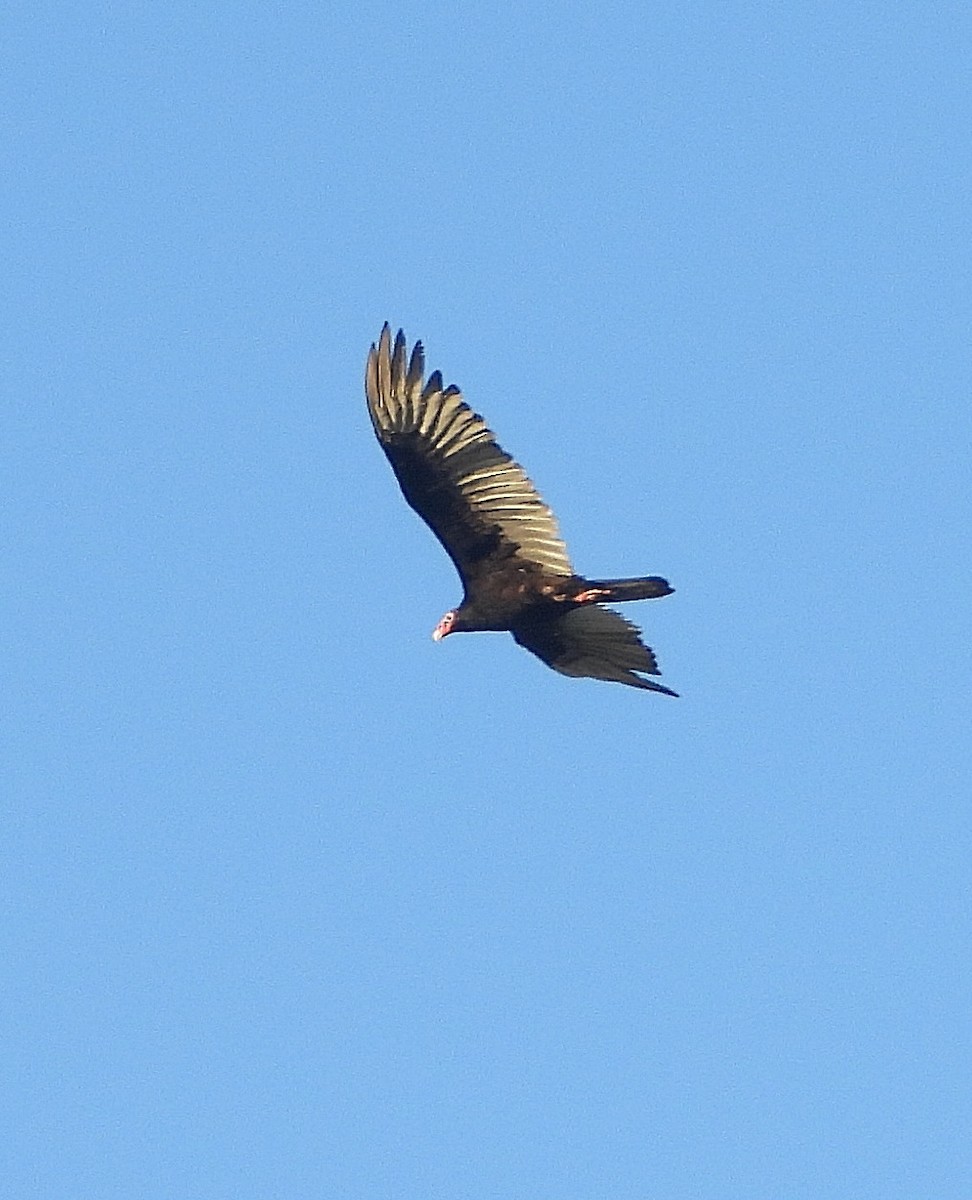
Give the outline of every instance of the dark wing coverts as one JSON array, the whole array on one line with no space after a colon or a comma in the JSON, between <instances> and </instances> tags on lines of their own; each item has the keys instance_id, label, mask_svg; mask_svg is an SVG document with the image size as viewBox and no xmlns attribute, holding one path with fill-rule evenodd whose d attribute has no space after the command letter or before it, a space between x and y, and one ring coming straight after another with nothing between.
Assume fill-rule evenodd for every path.
<instances>
[{"instance_id":1,"label":"dark wing coverts","mask_svg":"<svg viewBox=\"0 0 972 1200\"><path fill-rule=\"evenodd\" d=\"M390 461L408 503L425 520L450 555L465 585L485 559L516 557L539 565L548 574L570 576L573 571L554 517L520 466L500 447L480 416L470 409L455 386L444 387L438 370L424 383L424 351L419 341L407 362L405 336L399 331L392 350L389 325L385 324L377 348L372 344L366 371L366 396L376 435Z\"/></svg>"},{"instance_id":2,"label":"dark wing coverts","mask_svg":"<svg viewBox=\"0 0 972 1200\"><path fill-rule=\"evenodd\" d=\"M512 629L514 639L560 673L574 677L588 677L617 682L673 696L677 693L650 680L643 679L637 672L653 675L660 674L654 654L641 640L638 628L613 610L594 605L573 609L553 619L526 620Z\"/></svg>"}]
</instances>

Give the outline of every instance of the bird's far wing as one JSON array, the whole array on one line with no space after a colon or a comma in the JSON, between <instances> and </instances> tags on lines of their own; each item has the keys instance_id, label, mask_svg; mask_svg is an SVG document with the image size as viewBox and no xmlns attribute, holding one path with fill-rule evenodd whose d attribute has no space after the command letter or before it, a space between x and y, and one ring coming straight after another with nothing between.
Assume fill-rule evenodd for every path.
<instances>
[{"instance_id":1,"label":"bird's far wing","mask_svg":"<svg viewBox=\"0 0 972 1200\"><path fill-rule=\"evenodd\" d=\"M444 387L438 370L424 382L424 351L418 341L407 362L405 336L400 330L392 349L389 325L385 324L377 348L372 344L366 368L366 397L376 435L390 461L408 503L425 520L449 554L465 584L485 559L514 556L537 565L552 574L572 575L572 567L552 513L521 468L499 445L481 417L470 409L455 386Z\"/></svg>"},{"instance_id":2,"label":"bird's far wing","mask_svg":"<svg viewBox=\"0 0 972 1200\"><path fill-rule=\"evenodd\" d=\"M513 630L514 639L560 673L574 677L589 677L616 682L673 696L677 693L651 680L643 679L639 673L654 675L660 674L654 654L642 641L638 628L615 611L595 605L572 609L559 616L542 610Z\"/></svg>"}]
</instances>

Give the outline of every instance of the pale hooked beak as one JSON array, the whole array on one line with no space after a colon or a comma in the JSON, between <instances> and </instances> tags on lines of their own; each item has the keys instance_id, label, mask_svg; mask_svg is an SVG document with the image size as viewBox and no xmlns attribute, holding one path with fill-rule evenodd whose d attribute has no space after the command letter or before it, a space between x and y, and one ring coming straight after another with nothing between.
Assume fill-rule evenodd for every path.
<instances>
[{"instance_id":1,"label":"pale hooked beak","mask_svg":"<svg viewBox=\"0 0 972 1200\"><path fill-rule=\"evenodd\" d=\"M433 641L438 642L451 631L455 617L455 613L450 611L443 616L433 631L432 636Z\"/></svg>"}]
</instances>

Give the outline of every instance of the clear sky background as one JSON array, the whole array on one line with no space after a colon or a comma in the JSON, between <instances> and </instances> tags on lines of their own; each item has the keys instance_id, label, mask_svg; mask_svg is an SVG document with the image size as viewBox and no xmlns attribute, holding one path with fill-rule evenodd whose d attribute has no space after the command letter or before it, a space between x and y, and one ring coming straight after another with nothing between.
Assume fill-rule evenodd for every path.
<instances>
[{"instance_id":1,"label":"clear sky background","mask_svg":"<svg viewBox=\"0 0 972 1200\"><path fill-rule=\"evenodd\" d=\"M317 1200L741 1200L966 1198L972 1194L972 1026L970 754L970 13L961 3L439 4L53 4L11 4L2 33L2 710L0 1191L19 1200ZM461 592L449 560L403 500L370 429L361 388L365 355L386 319L426 342L429 364L460 385L554 507L578 568L592 575L665 574L676 595L631 607L679 700L554 674L504 636L428 637Z\"/></svg>"}]
</instances>

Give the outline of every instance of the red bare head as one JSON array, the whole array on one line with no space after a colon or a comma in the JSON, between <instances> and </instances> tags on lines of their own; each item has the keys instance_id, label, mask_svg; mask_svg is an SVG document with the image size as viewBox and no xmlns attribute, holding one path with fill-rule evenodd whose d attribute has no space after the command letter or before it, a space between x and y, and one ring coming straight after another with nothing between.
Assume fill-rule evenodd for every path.
<instances>
[{"instance_id":1,"label":"red bare head","mask_svg":"<svg viewBox=\"0 0 972 1200\"><path fill-rule=\"evenodd\" d=\"M433 640L437 642L452 632L456 616L456 610L450 610L439 621L432 634Z\"/></svg>"}]
</instances>

